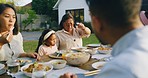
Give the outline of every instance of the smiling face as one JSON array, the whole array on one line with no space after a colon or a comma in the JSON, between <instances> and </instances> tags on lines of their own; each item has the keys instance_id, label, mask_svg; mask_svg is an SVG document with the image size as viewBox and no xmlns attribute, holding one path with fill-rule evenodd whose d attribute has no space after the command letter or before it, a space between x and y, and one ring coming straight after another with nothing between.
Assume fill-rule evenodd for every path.
<instances>
[{"instance_id":1,"label":"smiling face","mask_svg":"<svg viewBox=\"0 0 148 78\"><path fill-rule=\"evenodd\" d=\"M66 30L68 32L72 32L74 25L74 20L71 18L70 18L66 20L63 25L65 31Z\"/></svg>"},{"instance_id":2,"label":"smiling face","mask_svg":"<svg viewBox=\"0 0 148 78\"><path fill-rule=\"evenodd\" d=\"M16 16L14 10L11 8L6 8L2 13L1 15L0 13L0 28L1 28L0 32L8 31L12 30L10 29L13 28L16 21Z\"/></svg>"}]
</instances>

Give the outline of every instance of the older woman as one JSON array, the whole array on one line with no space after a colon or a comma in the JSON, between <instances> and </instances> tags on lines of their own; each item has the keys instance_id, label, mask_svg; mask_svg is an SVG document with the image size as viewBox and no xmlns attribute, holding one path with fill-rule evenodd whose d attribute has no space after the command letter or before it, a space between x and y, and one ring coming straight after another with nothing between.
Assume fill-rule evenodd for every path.
<instances>
[{"instance_id":1,"label":"older woman","mask_svg":"<svg viewBox=\"0 0 148 78\"><path fill-rule=\"evenodd\" d=\"M82 38L85 37L89 37L91 33L90 29L89 28L84 26L84 24L80 23L79 22L75 28L74 25L74 21L73 16L69 13L65 14L62 18L62 19L60 23L61 30L60 30L56 32L57 40L57 45L59 50L63 49L68 50L66 49L71 49L73 47L82 47Z\"/></svg>"},{"instance_id":2,"label":"older woman","mask_svg":"<svg viewBox=\"0 0 148 78\"><path fill-rule=\"evenodd\" d=\"M21 57L31 57L39 59L39 58L38 54L34 53L30 53L30 54L24 52L23 47L23 39L21 33L19 32L19 28L17 24L17 19L16 10L11 6L7 4L2 4L1 2L0 7L0 47L1 45L0 52L0 58L1 56L0 60L3 61L5 61L13 58L14 56L14 58Z\"/></svg>"}]
</instances>

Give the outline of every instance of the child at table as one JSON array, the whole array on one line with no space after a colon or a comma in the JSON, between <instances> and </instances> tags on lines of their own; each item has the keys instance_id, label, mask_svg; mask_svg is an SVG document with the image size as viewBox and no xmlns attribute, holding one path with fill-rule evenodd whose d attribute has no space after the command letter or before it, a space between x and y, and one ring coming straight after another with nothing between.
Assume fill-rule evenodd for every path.
<instances>
[{"instance_id":1,"label":"child at table","mask_svg":"<svg viewBox=\"0 0 148 78\"><path fill-rule=\"evenodd\" d=\"M42 34L39 39L38 46L36 50L36 53L37 51L40 56L52 54L56 52L57 51L58 51L56 44L56 38L55 31L48 29L47 29L43 31Z\"/></svg>"}]
</instances>

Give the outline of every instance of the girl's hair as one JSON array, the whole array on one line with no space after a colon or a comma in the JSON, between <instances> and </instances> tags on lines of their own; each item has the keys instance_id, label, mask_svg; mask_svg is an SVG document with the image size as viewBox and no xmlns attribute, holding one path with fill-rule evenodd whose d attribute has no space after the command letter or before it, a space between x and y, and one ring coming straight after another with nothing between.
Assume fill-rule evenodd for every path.
<instances>
[{"instance_id":1,"label":"girl's hair","mask_svg":"<svg viewBox=\"0 0 148 78\"><path fill-rule=\"evenodd\" d=\"M19 31L19 28L17 22L17 16L16 11L14 7L8 4L6 4L0 3L0 13L1 15L4 11L5 10L8 8L9 8L13 9L15 13L15 17L16 21L14 25L13 34L13 35L17 35Z\"/></svg>"},{"instance_id":2,"label":"girl's hair","mask_svg":"<svg viewBox=\"0 0 148 78\"><path fill-rule=\"evenodd\" d=\"M54 31L50 29L47 29L43 31L39 39L37 48L36 48L35 52L39 53L38 52L38 48L39 50L40 45L44 44L44 40L45 41L54 33L56 33ZM49 34L47 39L46 37L45 39L45 34L47 37L47 33L50 33L50 36ZM53 32L51 33L49 32Z\"/></svg>"},{"instance_id":3,"label":"girl's hair","mask_svg":"<svg viewBox=\"0 0 148 78\"><path fill-rule=\"evenodd\" d=\"M66 13L62 18L61 22L60 23L60 29L61 29L65 28L63 27L63 23L67 20L71 18L71 20L72 18L74 22L74 20L73 16L69 13Z\"/></svg>"}]
</instances>

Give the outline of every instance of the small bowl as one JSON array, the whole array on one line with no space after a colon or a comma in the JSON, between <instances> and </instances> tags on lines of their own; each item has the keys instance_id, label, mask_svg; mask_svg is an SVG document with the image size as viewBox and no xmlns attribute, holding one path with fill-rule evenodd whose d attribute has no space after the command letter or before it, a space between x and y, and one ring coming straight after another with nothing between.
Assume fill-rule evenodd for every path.
<instances>
[{"instance_id":1,"label":"small bowl","mask_svg":"<svg viewBox=\"0 0 148 78\"><path fill-rule=\"evenodd\" d=\"M107 63L105 62L96 62L92 64L92 67L95 69L100 69Z\"/></svg>"},{"instance_id":2,"label":"small bowl","mask_svg":"<svg viewBox=\"0 0 148 78\"><path fill-rule=\"evenodd\" d=\"M112 50L113 49L109 46L106 45L98 47L98 52L104 54L110 53Z\"/></svg>"},{"instance_id":3,"label":"small bowl","mask_svg":"<svg viewBox=\"0 0 148 78\"><path fill-rule=\"evenodd\" d=\"M61 60L57 59L58 60L51 60L50 62L53 66L54 69L61 69L65 67L67 62L65 60Z\"/></svg>"}]
</instances>

